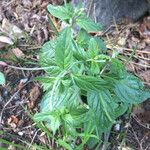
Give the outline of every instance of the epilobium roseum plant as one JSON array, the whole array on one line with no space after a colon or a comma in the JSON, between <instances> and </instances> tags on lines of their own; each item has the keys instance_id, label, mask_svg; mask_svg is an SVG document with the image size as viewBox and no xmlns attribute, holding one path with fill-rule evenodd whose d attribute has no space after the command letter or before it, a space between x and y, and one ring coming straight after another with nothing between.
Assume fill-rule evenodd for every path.
<instances>
[{"instance_id":1,"label":"epilobium roseum plant","mask_svg":"<svg viewBox=\"0 0 150 150\"><path fill-rule=\"evenodd\" d=\"M85 16L82 9L75 9L69 4L62 6L56 6L48 5L48 10L50 14L63 21L66 27L61 30L56 38L45 43L42 48L40 55L40 65L45 68L46 76L36 78L42 83L45 93L40 105L40 112L34 116L35 120L40 122L43 121L49 129L50 128L54 135L61 133L63 139L65 143L60 144L65 145L66 149L82 149L82 147L92 141L92 146L100 143L102 134L110 130L116 119L127 111L129 106L140 103L150 97L150 92L144 88L143 84L137 77L126 71L124 66L116 54L108 55L108 51L102 39L87 34L92 31L96 32L101 29L100 25L95 23ZM77 138L80 139L80 145L75 145ZM74 32L75 28L79 30L78 32Z\"/></svg>"}]
</instances>

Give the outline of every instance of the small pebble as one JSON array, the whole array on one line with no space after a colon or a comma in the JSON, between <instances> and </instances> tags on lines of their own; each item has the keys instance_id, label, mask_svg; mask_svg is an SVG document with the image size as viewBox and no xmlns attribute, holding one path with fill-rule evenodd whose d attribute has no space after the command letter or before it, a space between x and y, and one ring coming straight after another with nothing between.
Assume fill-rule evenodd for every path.
<instances>
[{"instance_id":1,"label":"small pebble","mask_svg":"<svg viewBox=\"0 0 150 150\"><path fill-rule=\"evenodd\" d=\"M18 132L18 135L23 136L25 134L22 132Z\"/></svg>"},{"instance_id":2,"label":"small pebble","mask_svg":"<svg viewBox=\"0 0 150 150\"><path fill-rule=\"evenodd\" d=\"M3 89L2 92L2 97L4 98L8 97L8 93L9 94L7 90L5 89Z\"/></svg>"},{"instance_id":3,"label":"small pebble","mask_svg":"<svg viewBox=\"0 0 150 150\"><path fill-rule=\"evenodd\" d=\"M0 94L0 102L4 101L3 100L3 98Z\"/></svg>"},{"instance_id":4,"label":"small pebble","mask_svg":"<svg viewBox=\"0 0 150 150\"><path fill-rule=\"evenodd\" d=\"M21 79L20 82L21 84L25 84L28 80L28 78L23 78L25 79Z\"/></svg>"},{"instance_id":5,"label":"small pebble","mask_svg":"<svg viewBox=\"0 0 150 150\"><path fill-rule=\"evenodd\" d=\"M120 131L121 126L118 122L114 127L115 132L116 131Z\"/></svg>"}]
</instances>

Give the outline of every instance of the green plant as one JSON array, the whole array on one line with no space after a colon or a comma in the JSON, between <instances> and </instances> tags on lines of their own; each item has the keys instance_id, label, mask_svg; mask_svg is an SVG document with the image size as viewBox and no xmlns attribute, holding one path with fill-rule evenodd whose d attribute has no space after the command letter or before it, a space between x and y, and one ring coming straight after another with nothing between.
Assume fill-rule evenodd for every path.
<instances>
[{"instance_id":1,"label":"green plant","mask_svg":"<svg viewBox=\"0 0 150 150\"><path fill-rule=\"evenodd\" d=\"M1 71L0 74L0 85L6 84L5 83L5 77L3 73Z\"/></svg>"},{"instance_id":2,"label":"green plant","mask_svg":"<svg viewBox=\"0 0 150 150\"><path fill-rule=\"evenodd\" d=\"M102 142L102 135L110 130L116 119L127 111L129 106L140 103L150 97L150 92L145 89L143 83L136 77L126 71L124 66L119 59L119 55L115 52L108 52L102 39L92 36L87 32L94 31L99 31L101 27L93 22L85 16L82 9L74 9L70 4L66 4L63 6L55 6L49 5L48 10L51 14L65 22L66 26L59 34L56 38L44 44L40 54L40 63L41 67L48 67L45 71L47 75L44 77L39 77L35 78L42 83L45 94L40 105L40 112L34 116L35 121L39 122L44 121L47 127L51 129L54 135L58 137L57 143L67 149L82 149L85 144L86 144L92 147ZM80 144L76 144L77 139L80 139ZM74 32L74 29L79 30L78 33Z\"/></svg>"}]
</instances>

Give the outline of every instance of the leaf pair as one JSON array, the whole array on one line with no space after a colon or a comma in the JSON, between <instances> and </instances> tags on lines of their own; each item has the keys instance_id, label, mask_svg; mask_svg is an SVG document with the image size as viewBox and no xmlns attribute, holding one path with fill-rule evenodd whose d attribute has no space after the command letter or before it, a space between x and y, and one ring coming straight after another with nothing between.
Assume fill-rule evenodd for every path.
<instances>
[{"instance_id":1,"label":"leaf pair","mask_svg":"<svg viewBox=\"0 0 150 150\"><path fill-rule=\"evenodd\" d=\"M71 22L72 24L72 26L77 25L81 28L82 28L89 32L92 31L97 31L101 30L101 26L100 25L95 23L88 18L86 17L85 16L82 12L83 11L82 8L78 9L78 11L74 11L76 10L70 5L72 4L67 4L64 6L58 6L48 5L48 7L47 7L49 12L55 17L60 19L66 22L67 23Z\"/></svg>"}]
</instances>

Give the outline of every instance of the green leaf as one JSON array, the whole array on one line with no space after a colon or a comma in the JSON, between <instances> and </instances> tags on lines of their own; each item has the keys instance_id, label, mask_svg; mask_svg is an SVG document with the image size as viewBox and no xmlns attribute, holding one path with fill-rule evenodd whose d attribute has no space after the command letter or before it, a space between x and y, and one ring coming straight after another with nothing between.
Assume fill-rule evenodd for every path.
<instances>
[{"instance_id":1,"label":"green leaf","mask_svg":"<svg viewBox=\"0 0 150 150\"><path fill-rule=\"evenodd\" d=\"M67 150L73 150L71 146L63 140L59 139L57 141L59 145L60 145Z\"/></svg>"},{"instance_id":2,"label":"green leaf","mask_svg":"<svg viewBox=\"0 0 150 150\"><path fill-rule=\"evenodd\" d=\"M111 77L115 76L115 78L121 78L122 77L124 73L126 73L124 65L121 63L121 61L115 58L113 59L111 59L111 64L110 62L109 68L110 72L109 73Z\"/></svg>"},{"instance_id":3,"label":"green leaf","mask_svg":"<svg viewBox=\"0 0 150 150\"><path fill-rule=\"evenodd\" d=\"M97 63L92 61L91 64L90 70L92 75L94 75L97 74L95 75L99 74L100 70L100 65Z\"/></svg>"},{"instance_id":4,"label":"green leaf","mask_svg":"<svg viewBox=\"0 0 150 150\"><path fill-rule=\"evenodd\" d=\"M38 76L40 77L35 77L34 80L39 81L42 83L53 83L53 81L57 78L53 77L44 77L40 76L42 77Z\"/></svg>"},{"instance_id":5,"label":"green leaf","mask_svg":"<svg viewBox=\"0 0 150 150\"><path fill-rule=\"evenodd\" d=\"M5 82L5 77L3 73L1 71L0 74L0 85L1 85L5 84L6 80Z\"/></svg>"},{"instance_id":6,"label":"green leaf","mask_svg":"<svg viewBox=\"0 0 150 150\"><path fill-rule=\"evenodd\" d=\"M83 123L87 121L87 119L89 120L89 118L87 118L87 116L88 109L86 107L82 106L77 106L79 107L74 107L69 110L70 114L72 117L74 121L74 124L76 127L81 125Z\"/></svg>"},{"instance_id":7,"label":"green leaf","mask_svg":"<svg viewBox=\"0 0 150 150\"><path fill-rule=\"evenodd\" d=\"M52 58L54 58L55 44L56 44L54 40L53 41L49 41L45 43L42 47L40 52L40 56L38 57L40 57L39 61L41 66L44 67L48 66L52 64Z\"/></svg>"},{"instance_id":8,"label":"green leaf","mask_svg":"<svg viewBox=\"0 0 150 150\"><path fill-rule=\"evenodd\" d=\"M95 41L96 41L101 52L103 52L107 51L106 45L105 44L103 40L98 37L94 37Z\"/></svg>"},{"instance_id":9,"label":"green leaf","mask_svg":"<svg viewBox=\"0 0 150 150\"><path fill-rule=\"evenodd\" d=\"M103 132L109 129L115 121L115 119L127 110L127 107L126 107L122 110L123 106L116 102L115 102L110 93L107 89L106 91L96 92L88 92L87 96L88 100L88 104L90 108L92 114L93 111L93 118L94 122L98 128L99 131L100 129L102 133ZM118 111L119 110L121 111Z\"/></svg>"},{"instance_id":10,"label":"green leaf","mask_svg":"<svg viewBox=\"0 0 150 150\"><path fill-rule=\"evenodd\" d=\"M94 38L91 38L89 42L89 45L87 53L89 58L93 58L97 56L98 55L100 51L99 46L97 42Z\"/></svg>"},{"instance_id":11,"label":"green leaf","mask_svg":"<svg viewBox=\"0 0 150 150\"><path fill-rule=\"evenodd\" d=\"M78 61L86 60L86 53L84 49L75 43L75 41L72 42L72 46L73 56L76 58L74 59L80 60Z\"/></svg>"},{"instance_id":12,"label":"green leaf","mask_svg":"<svg viewBox=\"0 0 150 150\"><path fill-rule=\"evenodd\" d=\"M89 32L100 31L102 28L99 24L95 23L91 20L88 18L84 16L82 16L76 20L77 24L82 28Z\"/></svg>"},{"instance_id":13,"label":"green leaf","mask_svg":"<svg viewBox=\"0 0 150 150\"><path fill-rule=\"evenodd\" d=\"M54 59L55 58L55 54L56 40L51 40L53 41L49 41L44 44L41 49L39 59L40 57L39 62L42 68L43 67L50 67L49 69L45 69L45 70L48 74L56 76L58 73L59 75L60 69L57 65L56 67L56 63Z\"/></svg>"},{"instance_id":14,"label":"green leaf","mask_svg":"<svg viewBox=\"0 0 150 150\"><path fill-rule=\"evenodd\" d=\"M0 143L3 143L16 148L17 150L17 148L21 150L24 150L25 147L19 144L14 144L11 140L11 142L4 139L0 138ZM7 147L7 149L8 149L8 148ZM2 150L2 149L1 148L1 150Z\"/></svg>"},{"instance_id":15,"label":"green leaf","mask_svg":"<svg viewBox=\"0 0 150 150\"><path fill-rule=\"evenodd\" d=\"M112 105L114 106L113 109L115 110L114 114L116 117L116 118L122 115L128 110L129 106L129 104L122 102L121 101L117 96L113 96L112 99L113 97L113 101L118 105Z\"/></svg>"},{"instance_id":16,"label":"green leaf","mask_svg":"<svg viewBox=\"0 0 150 150\"><path fill-rule=\"evenodd\" d=\"M56 79L56 77L39 77L41 76L34 78L34 80L39 81L42 83L43 91L50 90L51 89L53 84L54 84L54 82Z\"/></svg>"},{"instance_id":17,"label":"green leaf","mask_svg":"<svg viewBox=\"0 0 150 150\"><path fill-rule=\"evenodd\" d=\"M91 38L89 42L88 53L87 53L89 57L89 58L93 58L96 57L96 56L104 51L108 50L107 49L104 43L101 39L97 37L92 37L94 38Z\"/></svg>"},{"instance_id":18,"label":"green leaf","mask_svg":"<svg viewBox=\"0 0 150 150\"><path fill-rule=\"evenodd\" d=\"M94 149L94 148L97 143L101 143L100 142L101 137L100 139L101 135L99 134L94 136L88 137L85 135L93 133L94 135L95 133L96 125L97 124L93 123L93 120L91 116L89 117L88 115L89 121L84 123L84 130L85 138L84 138L89 149Z\"/></svg>"},{"instance_id":19,"label":"green leaf","mask_svg":"<svg viewBox=\"0 0 150 150\"><path fill-rule=\"evenodd\" d=\"M55 59L58 66L63 69L68 68L68 67L71 63L73 58L72 45L71 46L72 42L72 32L71 28L68 27L66 28L62 31L60 35L57 39L57 43L55 51Z\"/></svg>"},{"instance_id":20,"label":"green leaf","mask_svg":"<svg viewBox=\"0 0 150 150\"><path fill-rule=\"evenodd\" d=\"M45 111L38 113L34 115L34 120L38 122L45 121L49 120L52 114L50 111L46 111L45 109Z\"/></svg>"},{"instance_id":21,"label":"green leaf","mask_svg":"<svg viewBox=\"0 0 150 150\"><path fill-rule=\"evenodd\" d=\"M45 125L53 131L53 134L55 134L57 130L57 128L58 130L61 124L61 121L60 116L56 114L57 115L53 114L55 115L50 116L49 121L47 119L47 124Z\"/></svg>"},{"instance_id":22,"label":"green leaf","mask_svg":"<svg viewBox=\"0 0 150 150\"><path fill-rule=\"evenodd\" d=\"M55 135L56 130L58 129L61 124L61 118L60 120L61 113L64 113L59 110L53 110L55 111L50 111L52 112L48 111L42 112L35 114L33 119L37 122L39 122L43 121L47 122L46 125L46 126L52 130Z\"/></svg>"},{"instance_id":23,"label":"green leaf","mask_svg":"<svg viewBox=\"0 0 150 150\"><path fill-rule=\"evenodd\" d=\"M78 34L77 36L77 40L76 40L79 46L87 49L88 47L88 42L86 41L89 41L91 37L87 32L86 30L82 29L81 29Z\"/></svg>"},{"instance_id":24,"label":"green leaf","mask_svg":"<svg viewBox=\"0 0 150 150\"><path fill-rule=\"evenodd\" d=\"M66 106L70 107L77 106L79 103L80 98L79 94L79 90L74 88L73 88L69 87L71 88L67 88L62 92L61 92L57 89L58 90L54 93L53 98L54 99L50 99L52 92L53 91L50 91L46 92L40 104L40 107L41 111L50 110L50 106L52 102L52 104L53 110L57 108L62 108L60 107Z\"/></svg>"},{"instance_id":25,"label":"green leaf","mask_svg":"<svg viewBox=\"0 0 150 150\"><path fill-rule=\"evenodd\" d=\"M63 124L64 129L66 134L72 136L70 137L75 137L76 133L77 133L76 130L75 126L75 122L72 117L71 114L67 113L62 116Z\"/></svg>"},{"instance_id":26,"label":"green leaf","mask_svg":"<svg viewBox=\"0 0 150 150\"><path fill-rule=\"evenodd\" d=\"M135 104L140 103L149 98L150 98L150 91L149 91L145 89L144 90L144 86L142 82L136 77L130 74L128 74L126 73L122 79L118 80L116 80L115 85L114 91L118 97L119 97L121 101L126 102L124 103Z\"/></svg>"},{"instance_id":27,"label":"green leaf","mask_svg":"<svg viewBox=\"0 0 150 150\"><path fill-rule=\"evenodd\" d=\"M73 12L73 7L69 4L68 4L64 6L54 6L50 4L49 4L47 8L48 10L53 16L62 20L71 19L74 11Z\"/></svg>"},{"instance_id":28,"label":"green leaf","mask_svg":"<svg viewBox=\"0 0 150 150\"><path fill-rule=\"evenodd\" d=\"M104 81L104 80L99 77L96 77L84 75L74 75L74 78L75 82L79 88L80 88L86 91L98 91L103 90L109 88L108 83Z\"/></svg>"}]
</instances>

